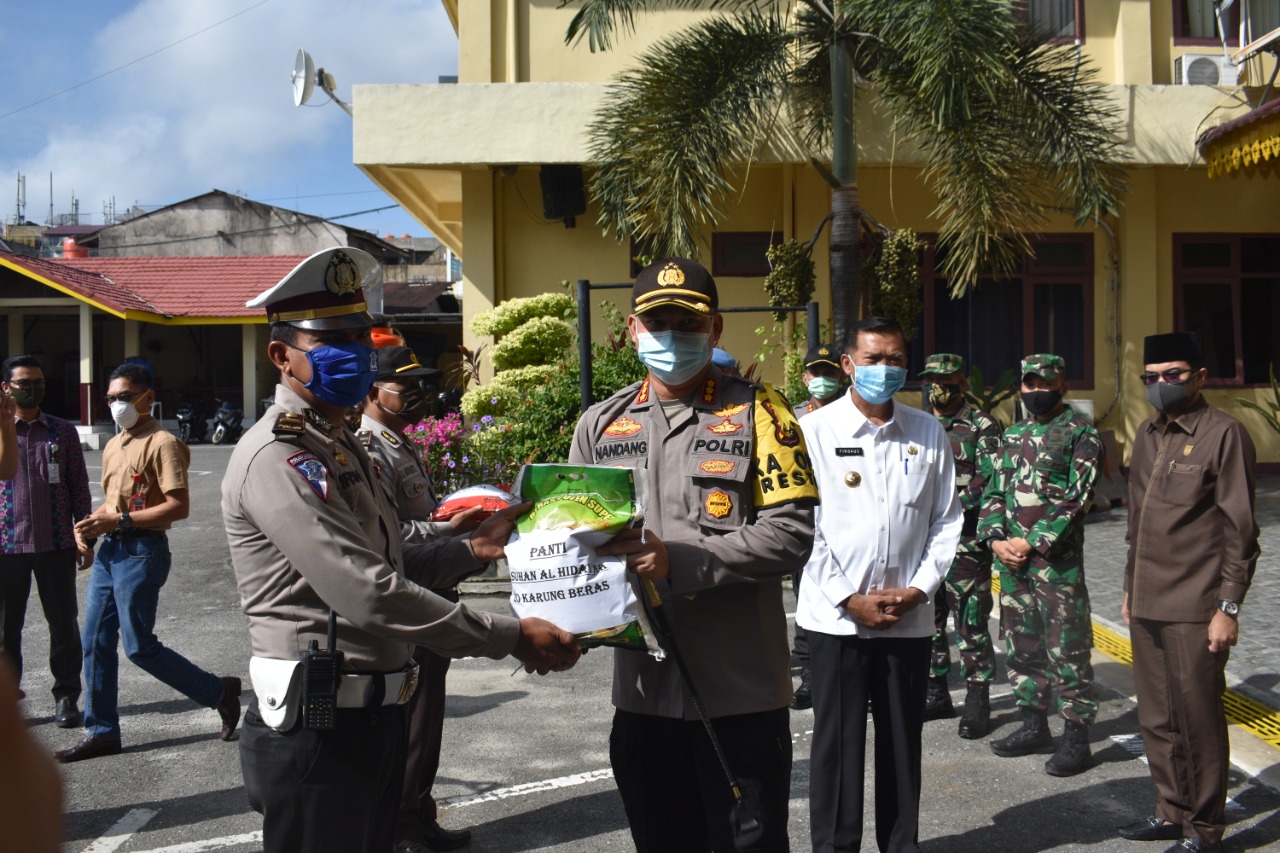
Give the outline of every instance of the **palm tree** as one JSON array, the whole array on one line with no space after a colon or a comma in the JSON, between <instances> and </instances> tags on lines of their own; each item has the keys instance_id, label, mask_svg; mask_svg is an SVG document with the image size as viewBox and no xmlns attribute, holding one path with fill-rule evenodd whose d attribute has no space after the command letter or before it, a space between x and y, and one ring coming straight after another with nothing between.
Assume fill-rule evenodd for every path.
<instances>
[{"instance_id":1,"label":"palm tree","mask_svg":"<svg viewBox=\"0 0 1280 853\"><path fill-rule=\"evenodd\" d=\"M587 38L592 51L609 49L615 29L630 30L638 13L665 7L699 7L724 12L673 34L647 50L636 68L617 78L590 134L593 196L601 206L600 223L621 239L638 238L658 254L698 255L698 234L721 219L721 205L761 148L767 145L811 161L831 185L831 302L837 341L858 317L861 298L860 212L854 130L855 101L893 117L895 133L922 151L925 175L938 197L939 238L947 247L943 270L960 296L982 276L1007 270L1031 249L1027 235L1054 209L1070 209L1079 226L1118 209L1124 174L1115 164L1116 117L1091 69L1072 52L1033 32L1008 0L584 0L565 35L567 44Z\"/></svg>"}]
</instances>

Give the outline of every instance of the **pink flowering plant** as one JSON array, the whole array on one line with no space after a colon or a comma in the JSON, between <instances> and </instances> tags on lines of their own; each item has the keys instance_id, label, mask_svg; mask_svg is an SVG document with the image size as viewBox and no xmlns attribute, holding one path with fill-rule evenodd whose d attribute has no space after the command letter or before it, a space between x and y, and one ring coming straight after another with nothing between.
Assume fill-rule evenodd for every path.
<instances>
[{"instance_id":1,"label":"pink flowering plant","mask_svg":"<svg viewBox=\"0 0 1280 853\"><path fill-rule=\"evenodd\" d=\"M510 426L498 423L492 416L486 415L468 425L458 413L449 413L442 417L430 417L408 428L406 434L414 443L440 497L469 486L480 484L509 486L513 481L520 463L504 457L501 434L510 430Z\"/></svg>"}]
</instances>

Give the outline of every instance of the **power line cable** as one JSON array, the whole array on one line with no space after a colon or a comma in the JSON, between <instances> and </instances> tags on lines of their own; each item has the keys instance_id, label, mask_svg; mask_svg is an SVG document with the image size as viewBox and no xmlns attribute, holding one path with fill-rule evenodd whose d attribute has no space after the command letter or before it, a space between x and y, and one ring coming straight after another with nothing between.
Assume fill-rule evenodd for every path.
<instances>
[{"instance_id":1,"label":"power line cable","mask_svg":"<svg viewBox=\"0 0 1280 853\"><path fill-rule=\"evenodd\" d=\"M271 1L269 0L259 0L261 1L232 15L142 56L57 92L0 115L1 120L77 89L136 64L174 47L232 20Z\"/></svg>"}]
</instances>

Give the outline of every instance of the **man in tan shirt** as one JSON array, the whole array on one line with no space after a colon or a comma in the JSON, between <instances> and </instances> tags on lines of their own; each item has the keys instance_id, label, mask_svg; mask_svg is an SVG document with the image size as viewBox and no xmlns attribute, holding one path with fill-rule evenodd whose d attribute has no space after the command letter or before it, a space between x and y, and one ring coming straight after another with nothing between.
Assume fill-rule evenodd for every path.
<instances>
[{"instance_id":1,"label":"man in tan shirt","mask_svg":"<svg viewBox=\"0 0 1280 853\"><path fill-rule=\"evenodd\" d=\"M1127 561L1122 616L1130 626L1140 727L1158 800L1152 816L1120 828L1120 836L1133 840L1178 840L1168 852L1221 850L1229 767L1229 747L1223 699L1228 651L1238 641L1238 616L1259 555L1258 528L1254 519L1255 449L1242 423L1207 404L1201 392L1208 374L1197 338L1187 332L1148 336L1144 342L1144 382L1148 399L1158 411L1137 428L1131 462Z\"/></svg>"},{"instance_id":2,"label":"man in tan shirt","mask_svg":"<svg viewBox=\"0 0 1280 853\"><path fill-rule=\"evenodd\" d=\"M143 366L125 363L110 375L106 400L120 431L105 447L102 460L104 501L91 515L74 525L82 558L88 554L94 540L102 538L89 580L82 632L85 688L88 694L84 713L85 735L80 744L54 753L59 762L68 763L120 752L117 642L122 640L126 657L149 674L201 705L218 710L221 720L221 740L230 740L240 717L240 678L214 676L163 644L154 632L159 593L167 579L172 561L166 531L189 514L188 478L189 449L151 417L150 407L154 399L151 376Z\"/></svg>"}]
</instances>

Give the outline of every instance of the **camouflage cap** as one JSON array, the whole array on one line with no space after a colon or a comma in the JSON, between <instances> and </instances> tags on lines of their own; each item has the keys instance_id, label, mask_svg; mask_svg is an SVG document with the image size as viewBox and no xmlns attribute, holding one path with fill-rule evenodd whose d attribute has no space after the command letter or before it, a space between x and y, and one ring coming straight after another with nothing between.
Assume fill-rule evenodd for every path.
<instances>
[{"instance_id":1,"label":"camouflage cap","mask_svg":"<svg viewBox=\"0 0 1280 853\"><path fill-rule=\"evenodd\" d=\"M965 365L963 357L950 353L938 353L927 356L924 368L918 375L923 376L932 374L945 375L964 371Z\"/></svg>"},{"instance_id":2,"label":"camouflage cap","mask_svg":"<svg viewBox=\"0 0 1280 853\"><path fill-rule=\"evenodd\" d=\"M1065 360L1060 356L1053 354L1036 354L1025 357L1021 362L1020 377L1029 374L1034 374L1048 381L1052 381L1060 377L1065 377L1066 373Z\"/></svg>"}]
</instances>

